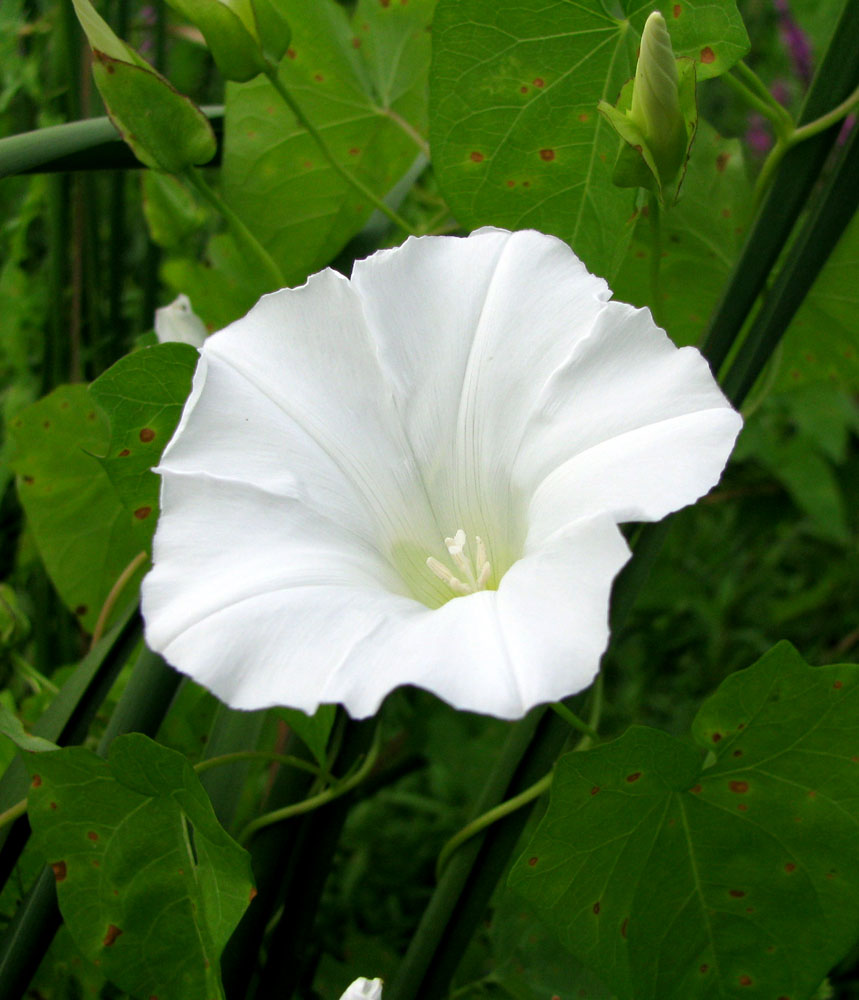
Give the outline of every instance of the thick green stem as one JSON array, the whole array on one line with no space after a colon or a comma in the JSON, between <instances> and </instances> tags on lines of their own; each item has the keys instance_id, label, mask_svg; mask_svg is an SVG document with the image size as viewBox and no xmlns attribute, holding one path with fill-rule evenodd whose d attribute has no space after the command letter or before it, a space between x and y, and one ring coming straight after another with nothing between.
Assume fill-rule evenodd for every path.
<instances>
[{"instance_id":1,"label":"thick green stem","mask_svg":"<svg viewBox=\"0 0 859 1000\"><path fill-rule=\"evenodd\" d=\"M831 128L790 149L784 157L765 196L734 270L713 313L702 348L715 371L720 370L766 282L772 268L788 241L790 232L825 163L837 136L837 128ZM854 43L859 34L859 0L845 0L841 14L819 68L810 86L798 120L800 126L813 122L832 108L833 103L845 101L859 84L859 47Z\"/></svg>"},{"instance_id":2,"label":"thick green stem","mask_svg":"<svg viewBox=\"0 0 859 1000\"><path fill-rule=\"evenodd\" d=\"M351 186L407 234L416 234L412 227L380 197L341 164L319 131L307 117L299 105L279 78L277 68L270 64L266 75L269 81L303 128L309 133L332 168Z\"/></svg>"}]
</instances>

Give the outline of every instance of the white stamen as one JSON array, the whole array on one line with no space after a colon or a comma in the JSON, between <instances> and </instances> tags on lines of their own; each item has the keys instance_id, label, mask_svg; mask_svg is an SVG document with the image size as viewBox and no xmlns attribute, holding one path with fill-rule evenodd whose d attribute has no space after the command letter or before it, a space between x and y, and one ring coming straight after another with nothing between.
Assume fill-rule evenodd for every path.
<instances>
[{"instance_id":1,"label":"white stamen","mask_svg":"<svg viewBox=\"0 0 859 1000\"><path fill-rule=\"evenodd\" d=\"M467 538L463 529L459 529L452 538L445 538L445 545L456 568L460 573L462 578L457 576L446 566L438 560L431 556L427 558L426 564L433 574L458 595L462 596L486 589L491 575L491 566L487 558L486 546L479 536L475 536L476 559L473 563L467 552Z\"/></svg>"}]
</instances>

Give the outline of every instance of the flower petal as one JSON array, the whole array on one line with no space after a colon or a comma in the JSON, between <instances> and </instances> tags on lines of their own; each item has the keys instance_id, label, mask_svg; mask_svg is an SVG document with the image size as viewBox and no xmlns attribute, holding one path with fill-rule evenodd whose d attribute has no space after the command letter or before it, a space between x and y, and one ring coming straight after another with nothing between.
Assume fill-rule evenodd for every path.
<instances>
[{"instance_id":1,"label":"flower petal","mask_svg":"<svg viewBox=\"0 0 859 1000\"><path fill-rule=\"evenodd\" d=\"M357 296L346 278L330 270L313 276L303 287L265 296L245 317L206 340L192 395L174 439L166 449L158 471L199 474L256 485L267 491L296 499L383 549L403 538L413 538L429 546L441 537L385 383Z\"/></svg>"},{"instance_id":2,"label":"flower petal","mask_svg":"<svg viewBox=\"0 0 859 1000\"><path fill-rule=\"evenodd\" d=\"M509 497L511 463L520 446L522 431L541 386L590 330L610 293L604 281L591 275L563 241L532 231L517 232L483 229L465 239L413 238L395 250L381 252L355 264L351 280L362 297L366 317L377 339L379 354L418 465L438 508L438 520L448 534L460 527L486 538L494 564L493 549L516 550L524 536L525 505L512 496L510 505L500 511L497 497Z\"/></svg>"},{"instance_id":3,"label":"flower petal","mask_svg":"<svg viewBox=\"0 0 859 1000\"><path fill-rule=\"evenodd\" d=\"M653 324L649 311L610 302L595 322L591 335L579 343L568 361L557 369L536 401L512 475L514 488L530 497L528 550L577 518L608 511L618 522L657 520L700 497L718 481L743 422L719 389L705 360L695 348L677 349L663 332Z\"/></svg>"},{"instance_id":4,"label":"flower petal","mask_svg":"<svg viewBox=\"0 0 859 1000\"><path fill-rule=\"evenodd\" d=\"M499 589L454 599L433 611L395 589L403 585L388 563L353 534L319 517L301 504L244 484L167 472L162 497L171 514L158 529L154 568L144 581L143 602L147 641L172 663L234 707L248 710L283 703L312 713L320 702L341 702L354 717L370 716L393 688L407 683L423 687L456 707L511 718L519 717L535 704L574 693L591 683L608 638L607 611L611 581L628 556L628 548L610 517L580 523L550 549L519 560L505 576Z\"/></svg>"}]
</instances>

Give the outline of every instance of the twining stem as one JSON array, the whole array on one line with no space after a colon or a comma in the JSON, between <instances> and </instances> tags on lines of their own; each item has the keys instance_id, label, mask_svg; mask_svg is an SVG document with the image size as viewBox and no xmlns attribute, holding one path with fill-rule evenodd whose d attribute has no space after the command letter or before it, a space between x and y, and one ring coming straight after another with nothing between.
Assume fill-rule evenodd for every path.
<instances>
[{"instance_id":1,"label":"twining stem","mask_svg":"<svg viewBox=\"0 0 859 1000\"><path fill-rule=\"evenodd\" d=\"M435 868L436 882L440 878L450 858L460 845L479 833L487 827L536 799L551 786L554 773L553 769L521 792L477 817L460 830L446 842L439 854ZM597 729L603 706L603 674L599 673L594 683L589 721L585 722L562 702L551 703L549 707L562 719L583 735L574 749L579 752L588 749L594 741L599 739Z\"/></svg>"},{"instance_id":2,"label":"twining stem","mask_svg":"<svg viewBox=\"0 0 859 1000\"><path fill-rule=\"evenodd\" d=\"M16 803L2 812L0 812L0 829L17 819L26 813L28 800L25 798Z\"/></svg>"},{"instance_id":3,"label":"twining stem","mask_svg":"<svg viewBox=\"0 0 859 1000\"><path fill-rule=\"evenodd\" d=\"M136 571L148 559L148 552L144 550L135 556L119 575L108 594L101 609L94 628L90 644L90 651L96 645L104 633L108 619L117 601L123 590Z\"/></svg>"},{"instance_id":4,"label":"twining stem","mask_svg":"<svg viewBox=\"0 0 859 1000\"><path fill-rule=\"evenodd\" d=\"M266 75L269 81L303 128L309 133L332 168L349 184L407 234L416 235L411 225L360 180L340 163L319 131L306 116L301 108L279 78L276 66L269 63Z\"/></svg>"},{"instance_id":5,"label":"twining stem","mask_svg":"<svg viewBox=\"0 0 859 1000\"><path fill-rule=\"evenodd\" d=\"M268 826L314 810L346 794L365 780L375 766L381 743L381 728L377 728L372 744L362 764L355 773L340 782L302 801L291 804L258 817L247 824L238 838L240 844L246 844L256 832Z\"/></svg>"},{"instance_id":6,"label":"twining stem","mask_svg":"<svg viewBox=\"0 0 859 1000\"><path fill-rule=\"evenodd\" d=\"M731 71L724 75L723 79L730 86L752 107L772 122L777 135L781 139L786 139L794 127L794 122L788 111L775 100L754 72L743 63L739 63L733 68L750 81L755 81L751 87L741 80Z\"/></svg>"},{"instance_id":7,"label":"twining stem","mask_svg":"<svg viewBox=\"0 0 859 1000\"><path fill-rule=\"evenodd\" d=\"M446 842L438 856L435 871L436 882L440 880L450 858L460 845L473 837L492 824L533 801L550 788L555 771L553 769L525 790L479 816L460 830Z\"/></svg>"},{"instance_id":8,"label":"twining stem","mask_svg":"<svg viewBox=\"0 0 859 1000\"><path fill-rule=\"evenodd\" d=\"M201 761L194 765L195 772L199 775L213 768L243 761L262 760L296 768L317 776L321 774L320 767L292 755L281 754L274 751L256 750L246 750L227 753Z\"/></svg>"},{"instance_id":9,"label":"twining stem","mask_svg":"<svg viewBox=\"0 0 859 1000\"><path fill-rule=\"evenodd\" d=\"M263 268L273 288L282 288L286 283L281 269L266 250L237 215L204 180L201 173L193 167L189 167L182 175L211 207L223 217L237 241Z\"/></svg>"},{"instance_id":10,"label":"twining stem","mask_svg":"<svg viewBox=\"0 0 859 1000\"><path fill-rule=\"evenodd\" d=\"M764 163L755 185L755 198L758 203L770 183L773 175L787 152L799 143L809 139L825 131L842 120L855 109L859 101L859 88L857 88L843 101L834 108L810 122L795 128L777 141Z\"/></svg>"},{"instance_id":11,"label":"twining stem","mask_svg":"<svg viewBox=\"0 0 859 1000\"><path fill-rule=\"evenodd\" d=\"M596 730L590 725L576 715L561 702L551 703L549 707L572 727L580 732L590 739L594 740L599 738ZM601 679L598 679L598 685Z\"/></svg>"}]
</instances>

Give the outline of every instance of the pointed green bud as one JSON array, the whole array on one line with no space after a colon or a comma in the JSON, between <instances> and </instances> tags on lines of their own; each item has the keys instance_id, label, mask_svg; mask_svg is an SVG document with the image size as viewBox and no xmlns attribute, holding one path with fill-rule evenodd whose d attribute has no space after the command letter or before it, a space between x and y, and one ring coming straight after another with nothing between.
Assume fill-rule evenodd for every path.
<instances>
[{"instance_id":1,"label":"pointed green bud","mask_svg":"<svg viewBox=\"0 0 859 1000\"><path fill-rule=\"evenodd\" d=\"M691 59L675 59L664 17L658 12L653 12L645 23L635 78L624 85L617 108L602 100L597 107L622 140L613 176L614 184L624 187L643 187L655 192L663 204L676 200L697 126L695 66Z\"/></svg>"},{"instance_id":2,"label":"pointed green bud","mask_svg":"<svg viewBox=\"0 0 859 1000\"><path fill-rule=\"evenodd\" d=\"M630 119L642 131L657 167L663 185L673 180L685 158L686 142L686 127L679 100L679 79L676 61L665 21L661 13L653 11L647 19L643 31L629 114Z\"/></svg>"},{"instance_id":3,"label":"pointed green bud","mask_svg":"<svg viewBox=\"0 0 859 1000\"><path fill-rule=\"evenodd\" d=\"M206 116L132 49L117 37L88 0L73 0L75 11L93 51L93 75L111 120L139 160L147 166L177 174L191 166L205 163L214 156L217 146L214 134Z\"/></svg>"},{"instance_id":4,"label":"pointed green bud","mask_svg":"<svg viewBox=\"0 0 859 1000\"><path fill-rule=\"evenodd\" d=\"M291 29L288 23L281 13L278 3L274 0L252 0L261 45L266 55L276 63L282 59L288 50L291 40Z\"/></svg>"},{"instance_id":5,"label":"pointed green bud","mask_svg":"<svg viewBox=\"0 0 859 1000\"><path fill-rule=\"evenodd\" d=\"M245 82L265 71L267 57L277 62L284 56L290 40L290 31L276 4L268 0L167 0L172 7L201 31L220 72L228 81Z\"/></svg>"}]
</instances>

